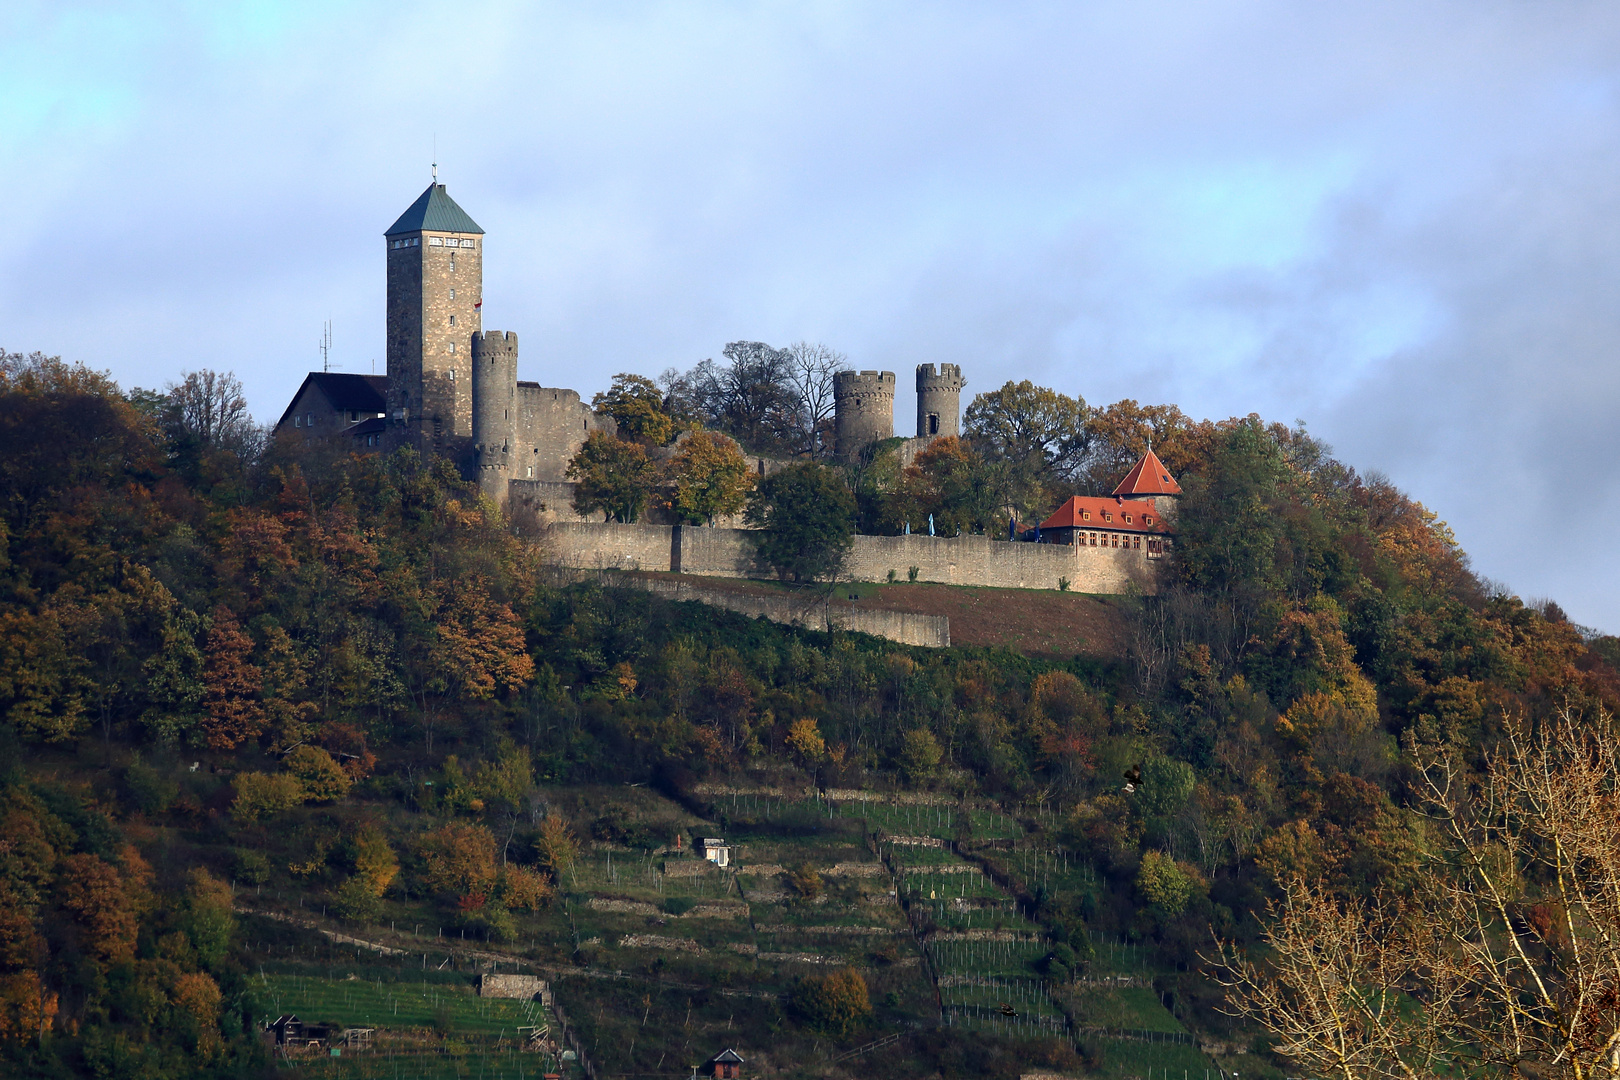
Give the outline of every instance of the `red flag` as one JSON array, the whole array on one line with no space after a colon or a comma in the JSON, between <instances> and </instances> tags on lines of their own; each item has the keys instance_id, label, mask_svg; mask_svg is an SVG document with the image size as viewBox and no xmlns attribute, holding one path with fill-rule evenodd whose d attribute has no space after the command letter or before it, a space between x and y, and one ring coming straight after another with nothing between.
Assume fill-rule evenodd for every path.
<instances>
[{"instance_id":1,"label":"red flag","mask_svg":"<svg viewBox=\"0 0 1620 1080\"><path fill-rule=\"evenodd\" d=\"M476 311L477 310L481 309L482 301L476 302L474 306Z\"/></svg>"}]
</instances>

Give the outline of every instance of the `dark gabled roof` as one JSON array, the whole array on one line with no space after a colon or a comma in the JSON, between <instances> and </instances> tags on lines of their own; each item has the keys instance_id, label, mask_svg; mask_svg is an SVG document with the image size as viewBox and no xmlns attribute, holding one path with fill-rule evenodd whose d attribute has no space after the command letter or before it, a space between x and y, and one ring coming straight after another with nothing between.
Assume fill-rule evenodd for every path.
<instances>
[{"instance_id":1,"label":"dark gabled roof","mask_svg":"<svg viewBox=\"0 0 1620 1080\"><path fill-rule=\"evenodd\" d=\"M430 185L414 203L408 208L384 235L389 236L420 231L434 231L460 233L483 234L484 230L448 196L444 185L435 183Z\"/></svg>"},{"instance_id":2,"label":"dark gabled roof","mask_svg":"<svg viewBox=\"0 0 1620 1080\"><path fill-rule=\"evenodd\" d=\"M385 413L388 381L386 376L323 372L309 372L275 426L279 428L289 417L295 405L308 387L316 385L334 409L374 413Z\"/></svg>"},{"instance_id":3,"label":"dark gabled roof","mask_svg":"<svg viewBox=\"0 0 1620 1080\"><path fill-rule=\"evenodd\" d=\"M746 1061L733 1050L728 1048L710 1058L704 1065L721 1064L742 1064Z\"/></svg>"}]
</instances>

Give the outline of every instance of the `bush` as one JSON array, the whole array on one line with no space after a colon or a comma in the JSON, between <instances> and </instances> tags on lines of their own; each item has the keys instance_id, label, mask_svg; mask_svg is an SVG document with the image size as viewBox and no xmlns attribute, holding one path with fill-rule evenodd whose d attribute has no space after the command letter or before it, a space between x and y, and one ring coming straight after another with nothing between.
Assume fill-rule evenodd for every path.
<instances>
[{"instance_id":1,"label":"bush","mask_svg":"<svg viewBox=\"0 0 1620 1080\"><path fill-rule=\"evenodd\" d=\"M515 864L509 864L502 871L499 878L497 889L501 902L507 909L523 909L536 913L549 905L554 896L554 889L544 875Z\"/></svg>"},{"instance_id":2,"label":"bush","mask_svg":"<svg viewBox=\"0 0 1620 1080\"><path fill-rule=\"evenodd\" d=\"M166 778L155 769L137 760L126 769L124 776L125 787L133 805L142 812L154 814L166 811L179 795L179 786L176 781Z\"/></svg>"},{"instance_id":3,"label":"bush","mask_svg":"<svg viewBox=\"0 0 1620 1080\"><path fill-rule=\"evenodd\" d=\"M284 765L298 780L303 790L305 801L328 802L341 798L348 793L353 781L329 753L317 747L304 745L295 748L284 758Z\"/></svg>"},{"instance_id":4,"label":"bush","mask_svg":"<svg viewBox=\"0 0 1620 1080\"><path fill-rule=\"evenodd\" d=\"M1143 855L1136 879L1136 885L1139 892L1150 905L1165 915L1173 917L1182 913L1196 894L1201 890L1202 883L1195 872L1159 851L1148 851Z\"/></svg>"},{"instance_id":5,"label":"bush","mask_svg":"<svg viewBox=\"0 0 1620 1080\"><path fill-rule=\"evenodd\" d=\"M904 734L899 760L900 770L908 781L914 783L922 781L933 775L942 759L942 750L935 736L928 729L920 728Z\"/></svg>"},{"instance_id":6,"label":"bush","mask_svg":"<svg viewBox=\"0 0 1620 1080\"><path fill-rule=\"evenodd\" d=\"M272 872L271 862L261 853L253 849L239 848L232 853L232 873L236 879L247 885L261 885L268 881Z\"/></svg>"},{"instance_id":7,"label":"bush","mask_svg":"<svg viewBox=\"0 0 1620 1080\"><path fill-rule=\"evenodd\" d=\"M233 784L236 794L232 807L233 816L243 822L256 822L301 804L304 796L303 786L296 777L285 773L273 774L248 772L237 775Z\"/></svg>"},{"instance_id":8,"label":"bush","mask_svg":"<svg viewBox=\"0 0 1620 1080\"><path fill-rule=\"evenodd\" d=\"M348 879L337 889L332 898L334 912L341 918L361 922L375 919L381 911L381 900L362 875L356 874Z\"/></svg>"},{"instance_id":9,"label":"bush","mask_svg":"<svg viewBox=\"0 0 1620 1080\"><path fill-rule=\"evenodd\" d=\"M789 884L800 899L813 900L823 892L823 881L818 872L807 863L790 872L788 876Z\"/></svg>"},{"instance_id":10,"label":"bush","mask_svg":"<svg viewBox=\"0 0 1620 1080\"><path fill-rule=\"evenodd\" d=\"M867 985L859 972L851 967L823 976L808 976L802 979L793 996L794 1006L810 1025L826 1033L841 1037L847 1036L868 1018L872 1012Z\"/></svg>"}]
</instances>

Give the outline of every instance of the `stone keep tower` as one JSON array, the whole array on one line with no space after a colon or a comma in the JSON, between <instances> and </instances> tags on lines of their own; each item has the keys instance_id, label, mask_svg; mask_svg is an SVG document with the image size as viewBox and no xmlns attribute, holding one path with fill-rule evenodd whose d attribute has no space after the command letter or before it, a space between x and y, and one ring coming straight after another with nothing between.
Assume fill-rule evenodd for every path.
<instances>
[{"instance_id":1,"label":"stone keep tower","mask_svg":"<svg viewBox=\"0 0 1620 1080\"><path fill-rule=\"evenodd\" d=\"M966 384L959 365L941 363L937 371L934 364L919 365L916 370L917 414L916 437L923 438L960 435L960 394Z\"/></svg>"},{"instance_id":2,"label":"stone keep tower","mask_svg":"<svg viewBox=\"0 0 1620 1080\"><path fill-rule=\"evenodd\" d=\"M842 371L834 375L836 453L842 459L853 461L868 444L893 437L893 407L895 391L895 376L893 372L863 371Z\"/></svg>"},{"instance_id":3,"label":"stone keep tower","mask_svg":"<svg viewBox=\"0 0 1620 1080\"><path fill-rule=\"evenodd\" d=\"M481 329L483 231L449 196L436 179L385 234L387 246L386 354L389 383L388 424L407 444L456 458L462 457L472 438L472 360L470 342Z\"/></svg>"},{"instance_id":4,"label":"stone keep tower","mask_svg":"<svg viewBox=\"0 0 1620 1080\"><path fill-rule=\"evenodd\" d=\"M517 388L518 337L515 332L487 331L471 335L470 362L472 462L481 492L499 504L506 503L509 481L514 475L518 453L516 442L518 411Z\"/></svg>"}]
</instances>

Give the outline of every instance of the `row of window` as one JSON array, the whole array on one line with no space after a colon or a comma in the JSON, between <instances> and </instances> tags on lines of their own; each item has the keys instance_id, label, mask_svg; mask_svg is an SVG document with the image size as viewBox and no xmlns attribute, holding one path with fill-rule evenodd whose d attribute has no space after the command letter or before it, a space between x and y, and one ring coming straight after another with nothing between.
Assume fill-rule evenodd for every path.
<instances>
[{"instance_id":1,"label":"row of window","mask_svg":"<svg viewBox=\"0 0 1620 1080\"><path fill-rule=\"evenodd\" d=\"M1076 533L1075 545L1080 546L1142 550L1144 537L1124 535L1113 533L1082 533ZM1162 552L1168 545L1169 541L1149 536L1147 540L1147 550L1151 553Z\"/></svg>"},{"instance_id":2,"label":"row of window","mask_svg":"<svg viewBox=\"0 0 1620 1080\"><path fill-rule=\"evenodd\" d=\"M382 418L385 414L365 412L354 410L347 410L347 422L351 424L374 418ZM294 428L314 427L316 422L314 412L307 412L301 415L294 414Z\"/></svg>"},{"instance_id":3,"label":"row of window","mask_svg":"<svg viewBox=\"0 0 1620 1080\"><path fill-rule=\"evenodd\" d=\"M1143 514L1142 519L1143 526L1153 526L1153 517L1148 514ZM1133 524L1133 515L1126 512L1121 514L1124 524ZM1113 514L1108 511L1102 511L1103 521L1113 522ZM1090 511L1082 509L1080 519L1090 521L1091 517Z\"/></svg>"},{"instance_id":4,"label":"row of window","mask_svg":"<svg viewBox=\"0 0 1620 1080\"><path fill-rule=\"evenodd\" d=\"M473 248L477 245L474 239L447 237L430 237L427 244L431 247L446 247ZM410 237L392 240L390 245L391 249L397 249L421 246L421 237Z\"/></svg>"}]
</instances>

